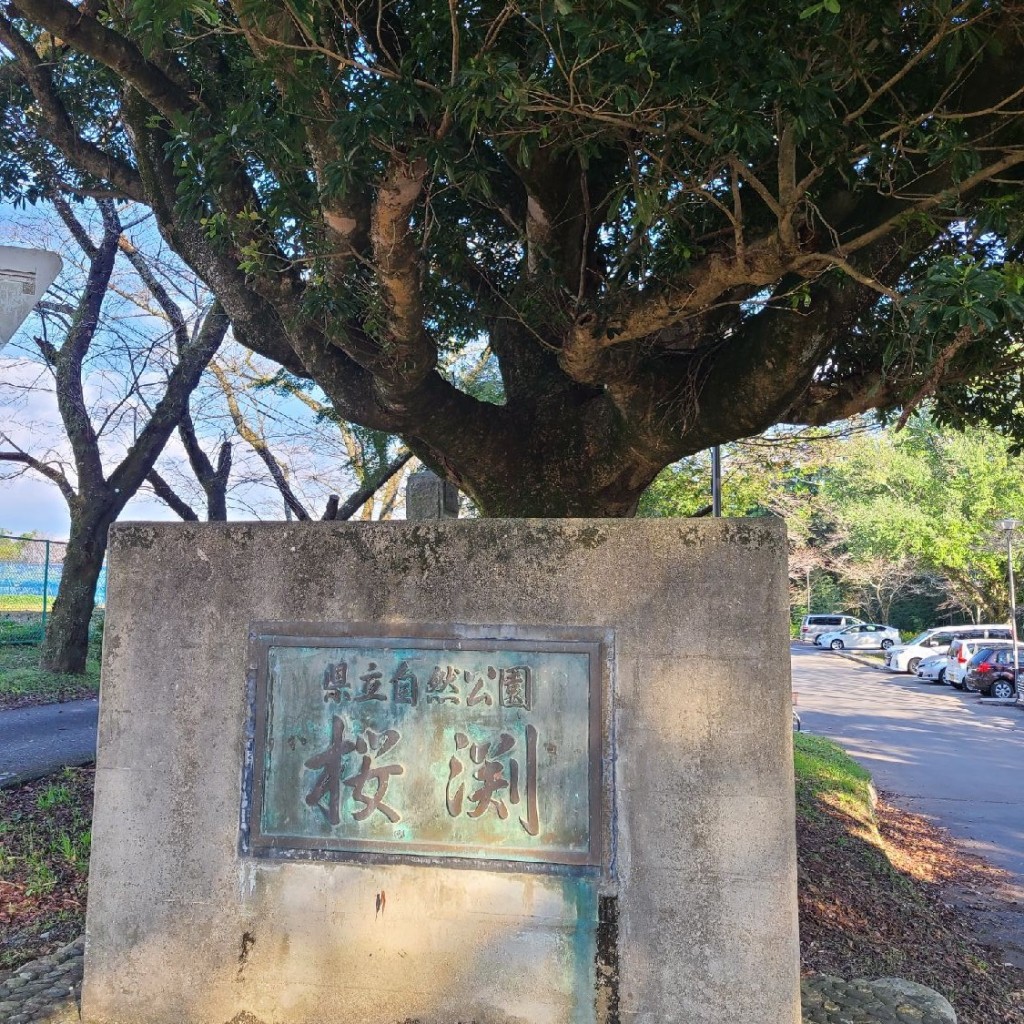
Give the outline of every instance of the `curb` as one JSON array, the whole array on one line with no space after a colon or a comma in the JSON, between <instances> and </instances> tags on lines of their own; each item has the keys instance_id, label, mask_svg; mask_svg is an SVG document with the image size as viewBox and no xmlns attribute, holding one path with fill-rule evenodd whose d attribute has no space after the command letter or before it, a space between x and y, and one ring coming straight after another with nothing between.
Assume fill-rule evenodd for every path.
<instances>
[{"instance_id":1,"label":"curb","mask_svg":"<svg viewBox=\"0 0 1024 1024\"><path fill-rule=\"evenodd\" d=\"M876 661L869 660L851 652L845 651L835 651L829 650L827 653L841 657L877 671L889 674L884 665L879 665Z\"/></svg>"},{"instance_id":2,"label":"curb","mask_svg":"<svg viewBox=\"0 0 1024 1024\"><path fill-rule=\"evenodd\" d=\"M86 758L62 758L18 772L0 772L0 789L10 788L54 774L66 767L82 767L94 764L96 759L94 754Z\"/></svg>"}]
</instances>

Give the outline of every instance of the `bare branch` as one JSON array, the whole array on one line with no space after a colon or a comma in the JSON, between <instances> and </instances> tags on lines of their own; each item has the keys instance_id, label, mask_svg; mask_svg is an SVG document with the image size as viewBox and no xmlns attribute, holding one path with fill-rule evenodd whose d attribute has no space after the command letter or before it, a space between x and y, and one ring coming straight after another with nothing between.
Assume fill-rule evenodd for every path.
<instances>
[{"instance_id":1,"label":"bare branch","mask_svg":"<svg viewBox=\"0 0 1024 1024\"><path fill-rule=\"evenodd\" d=\"M153 488L156 495L162 500L184 521L198 521L198 516L192 508L182 499L176 493L170 485L155 469L151 469L147 476L147 480Z\"/></svg>"},{"instance_id":2,"label":"bare branch","mask_svg":"<svg viewBox=\"0 0 1024 1024\"><path fill-rule=\"evenodd\" d=\"M0 451L0 462L13 462L22 464L38 473L57 485L65 499L70 505L78 499L75 491L62 470L50 463L45 463L19 449L14 451ZM3 437L8 443L12 443L9 438Z\"/></svg>"},{"instance_id":3,"label":"bare branch","mask_svg":"<svg viewBox=\"0 0 1024 1024\"><path fill-rule=\"evenodd\" d=\"M371 481L360 488L347 498L345 502L338 507L332 518L336 520L348 520L383 486L409 462L413 455L407 451L394 459Z\"/></svg>"}]
</instances>

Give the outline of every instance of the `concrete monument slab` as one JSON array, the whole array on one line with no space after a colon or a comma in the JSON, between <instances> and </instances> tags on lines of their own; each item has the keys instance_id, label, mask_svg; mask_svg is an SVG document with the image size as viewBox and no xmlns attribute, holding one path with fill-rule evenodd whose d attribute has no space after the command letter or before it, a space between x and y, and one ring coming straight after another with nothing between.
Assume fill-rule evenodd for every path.
<instances>
[{"instance_id":1,"label":"concrete monument slab","mask_svg":"<svg viewBox=\"0 0 1024 1024\"><path fill-rule=\"evenodd\" d=\"M800 1019L784 528L775 521L447 521L429 523L125 524L112 528L83 1011L85 1024L309 1024L670 1022L756 1024Z\"/></svg>"}]
</instances>

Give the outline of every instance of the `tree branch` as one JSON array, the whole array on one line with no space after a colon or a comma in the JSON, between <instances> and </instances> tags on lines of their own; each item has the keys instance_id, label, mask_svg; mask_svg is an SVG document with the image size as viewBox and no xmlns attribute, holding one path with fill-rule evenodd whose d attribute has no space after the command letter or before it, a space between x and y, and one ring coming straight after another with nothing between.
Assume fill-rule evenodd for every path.
<instances>
[{"instance_id":1,"label":"tree branch","mask_svg":"<svg viewBox=\"0 0 1024 1024\"><path fill-rule=\"evenodd\" d=\"M42 462L23 451L18 450L12 452L0 451L0 462L14 462L22 464L38 473L57 485L69 506L77 501L77 495L64 473L58 468L50 464Z\"/></svg>"},{"instance_id":2,"label":"tree branch","mask_svg":"<svg viewBox=\"0 0 1024 1024\"><path fill-rule=\"evenodd\" d=\"M399 396L419 385L436 364L436 349L425 331L418 254L410 225L410 217L421 196L428 165L422 157L410 163L396 156L383 183L379 186L372 210L370 237L377 277L382 287L388 314L388 326L383 344L384 378L380 383L385 392Z\"/></svg>"},{"instance_id":3,"label":"tree branch","mask_svg":"<svg viewBox=\"0 0 1024 1024\"><path fill-rule=\"evenodd\" d=\"M305 521L311 518L309 513L291 487L280 464L271 450L265 438L252 428L246 420L239 405L236 393L223 368L216 363L212 363L211 369L221 388L227 402L229 413L239 435L247 442L267 468L287 507L301 520Z\"/></svg>"},{"instance_id":4,"label":"tree branch","mask_svg":"<svg viewBox=\"0 0 1024 1024\"><path fill-rule=\"evenodd\" d=\"M113 270L120 225L112 201L101 201L99 205L104 227L101 243L93 248L85 287L68 335L58 354L56 366L56 383L58 408L74 454L79 488L83 495L104 485L104 474L99 452L98 439L85 402L82 378L83 363L99 325L100 313ZM72 214L70 223L78 224Z\"/></svg>"},{"instance_id":5,"label":"tree branch","mask_svg":"<svg viewBox=\"0 0 1024 1024\"><path fill-rule=\"evenodd\" d=\"M190 397L203 373L222 341L230 325L219 303L215 302L206 315L195 339L181 352L177 363L169 375L165 391L149 420L122 461L110 475L109 484L117 494L134 494L149 474L172 432L179 423L187 408Z\"/></svg>"},{"instance_id":6,"label":"tree branch","mask_svg":"<svg viewBox=\"0 0 1024 1024\"><path fill-rule=\"evenodd\" d=\"M32 47L16 30L10 21L0 16L0 41L15 55L20 76L31 91L42 117L36 117L36 127L40 134L59 150L71 165L102 181L108 182L125 196L139 202L145 201L142 183L137 171L129 164L89 141L76 129L54 85L49 65L43 62Z\"/></svg>"},{"instance_id":7,"label":"tree branch","mask_svg":"<svg viewBox=\"0 0 1024 1024\"><path fill-rule=\"evenodd\" d=\"M152 62L131 42L122 35L108 28L82 8L63 0L18 0L18 8L24 16L45 28L53 35L68 42L76 49L105 65L134 87L143 98L168 119L173 120L182 115L190 115L202 107L201 103Z\"/></svg>"},{"instance_id":8,"label":"tree branch","mask_svg":"<svg viewBox=\"0 0 1024 1024\"><path fill-rule=\"evenodd\" d=\"M331 518L335 520L348 520L383 486L409 462L413 456L412 452L405 452L390 462L375 479L359 488L340 505Z\"/></svg>"},{"instance_id":9,"label":"tree branch","mask_svg":"<svg viewBox=\"0 0 1024 1024\"><path fill-rule=\"evenodd\" d=\"M176 493L166 480L153 468L147 475L147 480L153 488L156 495L162 500L184 521L198 521L198 516L192 508L182 499Z\"/></svg>"}]
</instances>

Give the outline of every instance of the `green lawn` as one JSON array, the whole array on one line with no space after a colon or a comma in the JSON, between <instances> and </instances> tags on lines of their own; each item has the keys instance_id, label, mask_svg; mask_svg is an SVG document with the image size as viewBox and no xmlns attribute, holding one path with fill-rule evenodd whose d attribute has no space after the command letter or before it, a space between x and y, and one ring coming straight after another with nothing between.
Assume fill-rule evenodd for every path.
<instances>
[{"instance_id":1,"label":"green lawn","mask_svg":"<svg viewBox=\"0 0 1024 1024\"><path fill-rule=\"evenodd\" d=\"M820 737L805 733L794 733L794 760L798 803L803 814L817 813L819 801L845 812L856 820L866 823L872 822L872 813L870 789L871 775L844 752L837 744Z\"/></svg>"}]
</instances>

